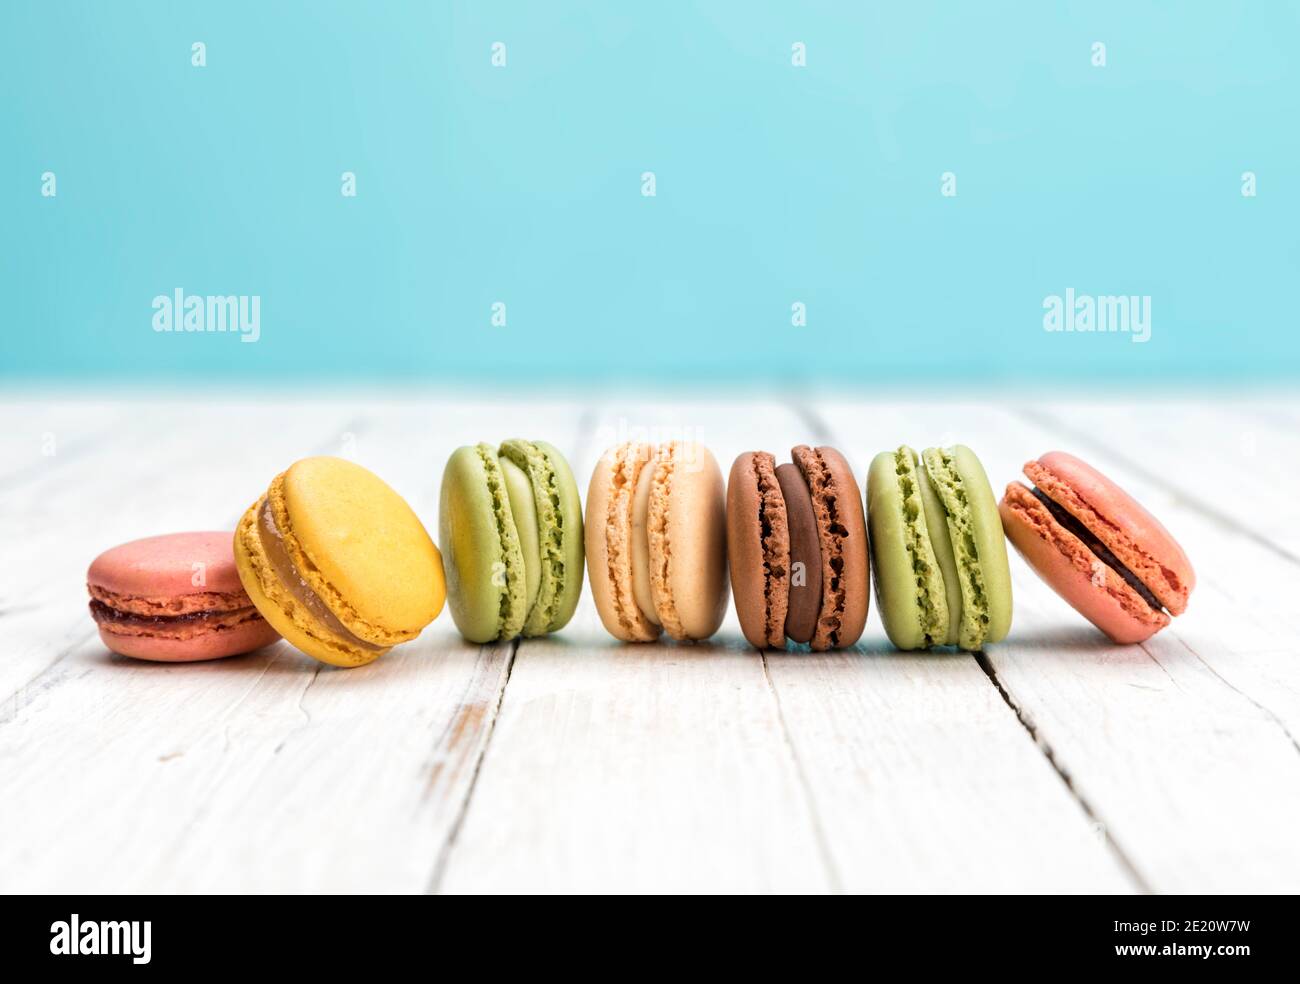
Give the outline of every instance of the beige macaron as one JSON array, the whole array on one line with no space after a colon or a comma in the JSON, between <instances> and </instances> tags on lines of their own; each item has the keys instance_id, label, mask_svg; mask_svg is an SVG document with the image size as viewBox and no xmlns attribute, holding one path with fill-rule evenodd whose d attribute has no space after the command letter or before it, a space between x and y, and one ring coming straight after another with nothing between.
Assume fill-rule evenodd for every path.
<instances>
[{"instance_id":1,"label":"beige macaron","mask_svg":"<svg viewBox=\"0 0 1300 984\"><path fill-rule=\"evenodd\" d=\"M725 497L722 474L711 452L699 443L674 441L657 446L632 441L610 448L601 458L591 478L586 505L586 554L589 580L597 610L607 630L618 639L630 642L655 640L663 632L678 640L708 639L721 624L729 597L726 557Z\"/></svg>"}]
</instances>

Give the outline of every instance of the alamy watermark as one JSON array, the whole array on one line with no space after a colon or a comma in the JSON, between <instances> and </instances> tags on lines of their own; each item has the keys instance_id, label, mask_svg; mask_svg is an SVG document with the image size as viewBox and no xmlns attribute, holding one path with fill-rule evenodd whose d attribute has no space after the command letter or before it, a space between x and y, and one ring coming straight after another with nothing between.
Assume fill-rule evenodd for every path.
<instances>
[{"instance_id":1,"label":"alamy watermark","mask_svg":"<svg viewBox=\"0 0 1300 984\"><path fill-rule=\"evenodd\" d=\"M107 921L81 920L77 913L73 913L68 920L55 921L50 927L51 938L49 948L51 954L58 956L127 956L136 965L147 964L151 961L151 921Z\"/></svg>"},{"instance_id":2,"label":"alamy watermark","mask_svg":"<svg viewBox=\"0 0 1300 984\"><path fill-rule=\"evenodd\" d=\"M153 310L152 327L155 332L215 332L238 333L242 342L257 342L260 337L260 295L192 295L177 287L171 295L156 295L151 303Z\"/></svg>"},{"instance_id":3,"label":"alamy watermark","mask_svg":"<svg viewBox=\"0 0 1300 984\"><path fill-rule=\"evenodd\" d=\"M1046 332L1127 333L1133 343L1146 343L1151 337L1151 295L1099 295L1077 294L1071 286L1063 296L1055 294L1046 296L1043 301L1043 327Z\"/></svg>"}]
</instances>

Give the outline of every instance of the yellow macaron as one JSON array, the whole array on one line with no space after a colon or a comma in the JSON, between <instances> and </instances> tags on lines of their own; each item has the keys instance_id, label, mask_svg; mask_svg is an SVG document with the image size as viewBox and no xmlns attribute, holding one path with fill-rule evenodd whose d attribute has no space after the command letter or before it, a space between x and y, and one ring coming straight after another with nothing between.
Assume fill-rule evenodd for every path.
<instances>
[{"instance_id":1,"label":"yellow macaron","mask_svg":"<svg viewBox=\"0 0 1300 984\"><path fill-rule=\"evenodd\" d=\"M396 492L368 469L334 456L301 459L273 480L267 492L248 509L235 530L234 549L240 580L259 612L283 637L309 655L332 665L352 667L370 663L396 644L415 638L441 611L446 595L441 555L415 513Z\"/></svg>"}]
</instances>

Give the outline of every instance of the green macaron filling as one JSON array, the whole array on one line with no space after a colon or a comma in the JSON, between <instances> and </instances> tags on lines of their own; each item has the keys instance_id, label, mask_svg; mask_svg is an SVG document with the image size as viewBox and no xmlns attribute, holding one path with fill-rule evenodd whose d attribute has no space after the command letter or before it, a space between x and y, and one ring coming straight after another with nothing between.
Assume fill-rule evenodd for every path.
<instances>
[{"instance_id":1,"label":"green macaron filling","mask_svg":"<svg viewBox=\"0 0 1300 984\"><path fill-rule=\"evenodd\" d=\"M963 606L959 575L947 523L946 511L931 483L918 456L916 462L920 495L923 504L929 542L941 573L941 587L945 595L948 623L944 631L934 634L933 645L958 645Z\"/></svg>"},{"instance_id":2,"label":"green macaron filling","mask_svg":"<svg viewBox=\"0 0 1300 984\"><path fill-rule=\"evenodd\" d=\"M566 533L561 493L555 468L546 452L534 442L511 438L501 444L500 453L503 464L508 463L528 478L537 535L538 586L536 592L529 590L530 608L522 630L525 636L541 636L567 623L567 616L557 624L561 600L566 579Z\"/></svg>"},{"instance_id":3,"label":"green macaron filling","mask_svg":"<svg viewBox=\"0 0 1300 984\"><path fill-rule=\"evenodd\" d=\"M903 445L894 454L894 467L903 514L903 527L907 556L910 561L915 587L915 598L925 647L944 643L948 632L949 614L941 571L931 543L921 487L925 480L917 471L915 451Z\"/></svg>"},{"instance_id":4,"label":"green macaron filling","mask_svg":"<svg viewBox=\"0 0 1300 984\"><path fill-rule=\"evenodd\" d=\"M538 518L532 483L528 474L510 459L500 455L498 459L510 504L511 514L520 545L525 574L525 610L531 612L538 599L541 577L541 550Z\"/></svg>"},{"instance_id":5,"label":"green macaron filling","mask_svg":"<svg viewBox=\"0 0 1300 984\"><path fill-rule=\"evenodd\" d=\"M952 448L930 448L923 453L925 469L932 488L939 498L944 510L961 592L962 604L957 643L964 649L977 652L983 646L990 624L990 605L980 561L974 517L968 492L956 464Z\"/></svg>"},{"instance_id":6,"label":"green macaron filling","mask_svg":"<svg viewBox=\"0 0 1300 984\"><path fill-rule=\"evenodd\" d=\"M482 463L495 521L502 548L503 561L500 569L492 571L491 576L494 584L500 588L499 638L512 639L520 634L527 614L527 574L518 532L510 504L510 496L505 477L495 450L489 444L481 443L476 446L476 451Z\"/></svg>"}]
</instances>

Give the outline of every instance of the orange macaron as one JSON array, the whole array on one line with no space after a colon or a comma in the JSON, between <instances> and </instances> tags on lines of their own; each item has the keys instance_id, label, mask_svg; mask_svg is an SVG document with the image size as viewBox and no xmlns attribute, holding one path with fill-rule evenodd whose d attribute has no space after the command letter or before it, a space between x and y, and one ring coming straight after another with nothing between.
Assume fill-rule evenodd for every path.
<instances>
[{"instance_id":1,"label":"orange macaron","mask_svg":"<svg viewBox=\"0 0 1300 984\"><path fill-rule=\"evenodd\" d=\"M589 487L584 528L587 569L595 605L606 630L626 643L655 641L663 632L677 640L703 640L713 635L722 623L728 599L724 485L718 463L706 447L693 442L673 441L657 446L632 441L609 449L596 465Z\"/></svg>"}]
</instances>

